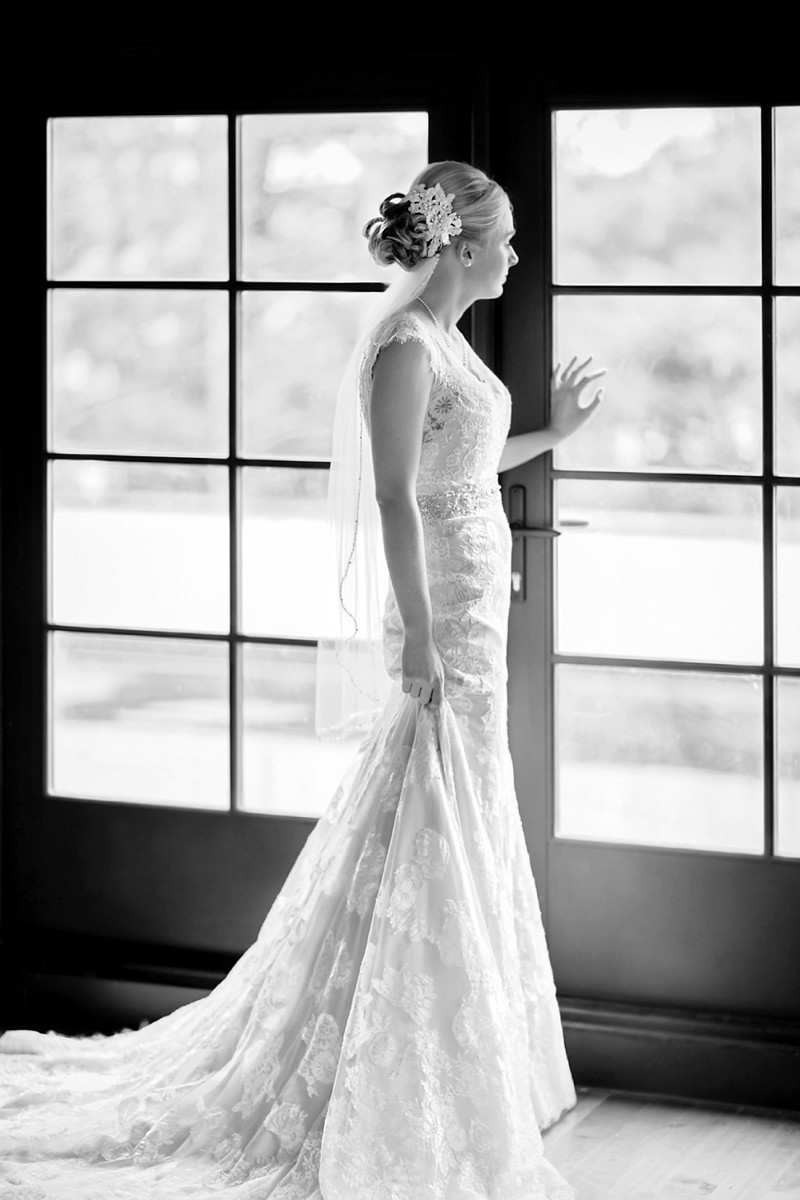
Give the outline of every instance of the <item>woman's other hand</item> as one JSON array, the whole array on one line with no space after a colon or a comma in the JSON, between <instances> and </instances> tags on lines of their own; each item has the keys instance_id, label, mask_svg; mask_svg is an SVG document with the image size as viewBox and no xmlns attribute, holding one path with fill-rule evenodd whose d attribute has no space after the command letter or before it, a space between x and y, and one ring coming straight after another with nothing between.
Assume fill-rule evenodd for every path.
<instances>
[{"instance_id":1,"label":"woman's other hand","mask_svg":"<svg viewBox=\"0 0 800 1200\"><path fill-rule=\"evenodd\" d=\"M435 706L440 705L444 694L444 669L440 654L431 636L414 637L406 633L402 654L402 691L422 704Z\"/></svg>"},{"instance_id":2,"label":"woman's other hand","mask_svg":"<svg viewBox=\"0 0 800 1200\"><path fill-rule=\"evenodd\" d=\"M600 403L604 392L603 388L597 389L590 402L584 406L580 406L580 397L586 387L605 373L605 368L589 374L583 373L592 361L591 356L578 365L576 355L562 372L561 362L557 364L552 376L551 395L551 414L549 428L561 441L575 432L589 419Z\"/></svg>"}]
</instances>

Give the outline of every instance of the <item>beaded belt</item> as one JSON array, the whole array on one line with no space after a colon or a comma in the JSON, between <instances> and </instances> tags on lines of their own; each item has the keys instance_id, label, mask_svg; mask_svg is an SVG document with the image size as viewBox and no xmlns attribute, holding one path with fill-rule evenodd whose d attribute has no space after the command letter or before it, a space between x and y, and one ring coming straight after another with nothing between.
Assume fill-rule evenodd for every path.
<instances>
[{"instance_id":1,"label":"beaded belt","mask_svg":"<svg viewBox=\"0 0 800 1200\"><path fill-rule=\"evenodd\" d=\"M451 489L429 493L417 494L416 500L423 519L441 520L472 515L484 510L500 500L499 485L462 484Z\"/></svg>"}]
</instances>

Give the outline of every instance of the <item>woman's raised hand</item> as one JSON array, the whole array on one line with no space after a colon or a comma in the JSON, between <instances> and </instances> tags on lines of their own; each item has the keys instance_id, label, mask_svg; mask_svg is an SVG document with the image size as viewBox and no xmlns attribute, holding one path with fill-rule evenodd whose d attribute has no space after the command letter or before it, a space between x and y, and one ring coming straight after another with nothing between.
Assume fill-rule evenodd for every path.
<instances>
[{"instance_id":1,"label":"woman's raised hand","mask_svg":"<svg viewBox=\"0 0 800 1200\"><path fill-rule=\"evenodd\" d=\"M431 636L417 638L406 634L402 654L402 690L422 704L435 706L441 703L444 693L444 670L440 654Z\"/></svg>"},{"instance_id":2,"label":"woman's raised hand","mask_svg":"<svg viewBox=\"0 0 800 1200\"><path fill-rule=\"evenodd\" d=\"M569 436L582 426L597 408L604 392L603 388L597 389L590 402L582 407L579 402L582 392L594 380L605 374L605 368L589 374L583 373L592 361L592 356L578 364L576 355L563 371L560 361L555 367L552 378L551 393L551 414L549 428L558 435L560 440Z\"/></svg>"}]
</instances>

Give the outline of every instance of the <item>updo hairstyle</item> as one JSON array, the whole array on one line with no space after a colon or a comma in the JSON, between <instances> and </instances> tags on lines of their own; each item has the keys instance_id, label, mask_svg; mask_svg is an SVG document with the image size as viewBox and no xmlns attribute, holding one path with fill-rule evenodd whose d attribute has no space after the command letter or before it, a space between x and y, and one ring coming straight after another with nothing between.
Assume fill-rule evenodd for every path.
<instances>
[{"instance_id":1,"label":"updo hairstyle","mask_svg":"<svg viewBox=\"0 0 800 1200\"><path fill-rule=\"evenodd\" d=\"M461 238L480 243L499 221L508 202L505 191L478 168L462 162L444 161L430 164L416 177L412 184L431 187L439 183L446 195L453 194L452 208L462 220ZM411 270L423 255L425 247L425 219L423 215L411 213L408 198L399 192L386 197L380 206L380 216L368 221L363 230L372 257L381 265L399 264L404 269Z\"/></svg>"}]
</instances>

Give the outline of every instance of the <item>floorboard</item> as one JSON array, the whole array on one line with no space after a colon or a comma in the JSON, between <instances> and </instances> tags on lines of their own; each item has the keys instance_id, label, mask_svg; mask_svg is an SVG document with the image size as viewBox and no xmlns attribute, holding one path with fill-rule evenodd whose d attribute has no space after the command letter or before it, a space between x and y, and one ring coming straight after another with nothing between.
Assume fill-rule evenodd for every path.
<instances>
[{"instance_id":1,"label":"floorboard","mask_svg":"<svg viewBox=\"0 0 800 1200\"><path fill-rule=\"evenodd\" d=\"M705 1104L653 1096L580 1089L577 1105L544 1135L547 1156L576 1189L580 1200L800 1200L800 1114Z\"/></svg>"}]
</instances>

